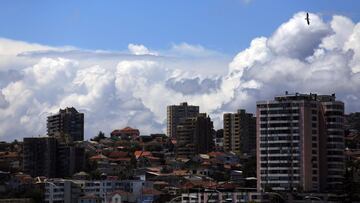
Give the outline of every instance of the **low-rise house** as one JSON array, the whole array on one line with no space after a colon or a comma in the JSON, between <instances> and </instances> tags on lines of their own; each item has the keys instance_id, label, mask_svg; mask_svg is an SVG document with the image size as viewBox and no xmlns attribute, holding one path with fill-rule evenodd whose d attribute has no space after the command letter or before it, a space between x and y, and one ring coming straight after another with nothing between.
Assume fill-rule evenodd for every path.
<instances>
[{"instance_id":1,"label":"low-rise house","mask_svg":"<svg viewBox=\"0 0 360 203\"><path fill-rule=\"evenodd\" d=\"M115 191L108 195L108 198L107 203L118 203L129 202L132 198L133 200L132 194L128 192L122 190L119 190Z\"/></svg>"},{"instance_id":2,"label":"low-rise house","mask_svg":"<svg viewBox=\"0 0 360 203\"><path fill-rule=\"evenodd\" d=\"M117 138L123 140L133 140L137 139L140 135L140 131L137 129L135 129L130 127L126 127L122 129L117 129L112 131L111 133L111 137Z\"/></svg>"},{"instance_id":3,"label":"low-rise house","mask_svg":"<svg viewBox=\"0 0 360 203\"><path fill-rule=\"evenodd\" d=\"M153 202L157 200L160 196L163 193L153 188L143 188L142 191L142 195L138 198L137 202L141 203L144 202Z\"/></svg>"}]
</instances>

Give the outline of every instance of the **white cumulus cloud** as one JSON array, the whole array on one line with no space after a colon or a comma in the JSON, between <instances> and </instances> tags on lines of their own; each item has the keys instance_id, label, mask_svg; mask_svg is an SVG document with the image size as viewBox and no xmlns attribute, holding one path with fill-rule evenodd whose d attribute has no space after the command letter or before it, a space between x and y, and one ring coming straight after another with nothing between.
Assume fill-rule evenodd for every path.
<instances>
[{"instance_id":1,"label":"white cumulus cloud","mask_svg":"<svg viewBox=\"0 0 360 203\"><path fill-rule=\"evenodd\" d=\"M139 44L130 44L129 43L128 48L131 54L138 55L159 55L155 52L151 52L148 48L143 45Z\"/></svg>"},{"instance_id":2,"label":"white cumulus cloud","mask_svg":"<svg viewBox=\"0 0 360 203\"><path fill-rule=\"evenodd\" d=\"M46 133L46 116L68 106L73 106L85 114L85 138L91 138L100 130L110 133L113 129L129 125L140 129L142 134L164 132L166 125L166 106L186 101L199 106L201 111L209 113L215 123L216 128L222 127L221 121L223 112L232 112L244 107L249 111L254 111L256 100L272 99L276 95L282 94L286 91L325 94L337 93L338 98L346 102L346 111L359 111L360 107L360 42L360 24L344 16L335 15L328 23L315 14L310 13L311 25L306 24L304 12L299 12L278 27L271 36L260 36L252 40L248 48L241 51L231 59L225 54L201 46L184 43L172 45L168 50L151 50L140 44L129 44L128 50L118 52L85 50L73 48L59 48L5 39L0 39L0 139L9 140Z\"/></svg>"}]
</instances>

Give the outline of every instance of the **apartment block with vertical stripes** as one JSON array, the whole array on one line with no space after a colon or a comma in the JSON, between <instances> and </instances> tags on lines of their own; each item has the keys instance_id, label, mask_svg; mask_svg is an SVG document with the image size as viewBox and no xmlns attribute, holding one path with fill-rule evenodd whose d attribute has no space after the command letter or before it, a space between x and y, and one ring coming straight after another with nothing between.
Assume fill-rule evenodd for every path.
<instances>
[{"instance_id":1,"label":"apartment block with vertical stripes","mask_svg":"<svg viewBox=\"0 0 360 203\"><path fill-rule=\"evenodd\" d=\"M328 192L341 191L345 171L343 150L344 152L344 102L336 100L335 94L329 95L305 94L287 94L281 96L276 96L274 100L266 101L258 101L256 114L257 124L257 187L259 191L269 190L278 191L319 192Z\"/></svg>"}]
</instances>

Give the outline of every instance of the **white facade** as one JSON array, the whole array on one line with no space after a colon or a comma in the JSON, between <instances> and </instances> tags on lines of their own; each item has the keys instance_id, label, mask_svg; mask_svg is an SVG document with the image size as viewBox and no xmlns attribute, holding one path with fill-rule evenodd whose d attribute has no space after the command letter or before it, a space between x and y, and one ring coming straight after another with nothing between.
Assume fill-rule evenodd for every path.
<instances>
[{"instance_id":1,"label":"white facade","mask_svg":"<svg viewBox=\"0 0 360 203\"><path fill-rule=\"evenodd\" d=\"M138 180L96 180L92 181L84 180L75 180L53 179L55 180L48 181L45 185L45 202L50 203L60 201L66 203L72 203L76 196L76 200L80 195L93 195L101 198L103 203L108 203L111 199L110 194L118 190L122 190L131 193L132 197L136 198L141 196L143 188L153 188L153 183L148 181Z\"/></svg>"},{"instance_id":2,"label":"white facade","mask_svg":"<svg viewBox=\"0 0 360 203\"><path fill-rule=\"evenodd\" d=\"M263 199L263 194L255 192L229 192L214 191L210 192L201 192L195 193L197 192L187 193L182 193L181 198L181 202L192 203L209 203L228 202L247 203L251 201L256 202L263 202L265 203L269 201L264 198Z\"/></svg>"}]
</instances>

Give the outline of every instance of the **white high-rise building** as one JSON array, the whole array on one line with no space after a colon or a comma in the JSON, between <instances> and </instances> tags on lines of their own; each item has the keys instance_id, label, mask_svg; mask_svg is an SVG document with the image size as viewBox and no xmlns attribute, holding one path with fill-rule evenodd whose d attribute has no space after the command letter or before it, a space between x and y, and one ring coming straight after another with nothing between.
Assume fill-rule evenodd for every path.
<instances>
[{"instance_id":1,"label":"white high-rise building","mask_svg":"<svg viewBox=\"0 0 360 203\"><path fill-rule=\"evenodd\" d=\"M287 94L283 96L277 96L273 101L257 101L257 162L258 190L293 191L319 191L323 192L336 191L341 189L345 169L343 152L344 148L344 133L343 122L344 106L343 102L335 100L335 95L297 94Z\"/></svg>"}]
</instances>

